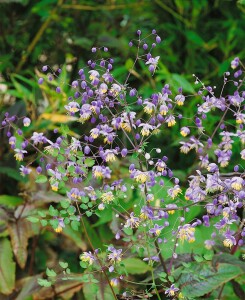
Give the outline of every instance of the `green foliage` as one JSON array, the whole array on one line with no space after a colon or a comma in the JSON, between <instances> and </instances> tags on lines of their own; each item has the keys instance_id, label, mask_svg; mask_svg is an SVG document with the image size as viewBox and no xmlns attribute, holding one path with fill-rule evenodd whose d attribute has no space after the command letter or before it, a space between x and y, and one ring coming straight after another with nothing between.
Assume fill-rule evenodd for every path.
<instances>
[{"instance_id":1,"label":"green foliage","mask_svg":"<svg viewBox=\"0 0 245 300\"><path fill-rule=\"evenodd\" d=\"M151 267L141 260L136 258L127 258L122 261L122 265L125 269L128 274L143 274L151 270Z\"/></svg>"},{"instance_id":2,"label":"green foliage","mask_svg":"<svg viewBox=\"0 0 245 300\"><path fill-rule=\"evenodd\" d=\"M184 296L188 299L199 297L205 295L221 286L227 282L243 274L242 268L233 264L221 263L214 267L211 262L201 262L199 258L198 261L191 263L190 267L186 271L182 269L176 271L176 276L180 276L178 280L179 287L184 287L181 289Z\"/></svg>"}]
</instances>

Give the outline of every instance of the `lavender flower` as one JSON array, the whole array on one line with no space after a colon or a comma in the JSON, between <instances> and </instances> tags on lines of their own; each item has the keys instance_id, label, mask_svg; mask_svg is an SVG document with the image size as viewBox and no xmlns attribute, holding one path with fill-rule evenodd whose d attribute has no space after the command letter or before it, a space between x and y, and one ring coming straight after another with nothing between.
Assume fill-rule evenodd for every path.
<instances>
[{"instance_id":1,"label":"lavender flower","mask_svg":"<svg viewBox=\"0 0 245 300\"><path fill-rule=\"evenodd\" d=\"M174 284L172 284L171 287L166 290L165 293L168 297L172 297L175 296L176 292L180 291L179 290L177 287L176 289Z\"/></svg>"},{"instance_id":2,"label":"lavender flower","mask_svg":"<svg viewBox=\"0 0 245 300\"><path fill-rule=\"evenodd\" d=\"M113 246L109 246L108 249L109 254L108 255L108 259L111 261L109 262L117 263L115 262L120 262L121 260L122 253L122 249L120 249L116 250Z\"/></svg>"}]
</instances>

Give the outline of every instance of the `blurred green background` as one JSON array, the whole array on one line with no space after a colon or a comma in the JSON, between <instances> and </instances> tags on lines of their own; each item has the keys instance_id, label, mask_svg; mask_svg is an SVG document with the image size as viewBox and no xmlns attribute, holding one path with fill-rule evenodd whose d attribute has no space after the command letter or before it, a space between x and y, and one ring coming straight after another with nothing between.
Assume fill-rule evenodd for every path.
<instances>
[{"instance_id":1,"label":"blurred green background","mask_svg":"<svg viewBox=\"0 0 245 300\"><path fill-rule=\"evenodd\" d=\"M161 56L159 66L154 79L142 65L138 64L130 82L133 87L137 87L144 97L159 89L166 83L170 83L175 93L181 85L185 94L195 94L193 72L207 84L217 85L217 90L223 82L222 73L229 69L231 59L237 56L243 61L245 57L244 43L245 39L245 0L223 0L144 0L71 1L43 0L39 1L19 0L0 1L0 109L2 114L7 111L20 116L28 114L33 120L32 126L24 132L29 136L31 132L54 129L58 124L70 122L65 115L63 107L69 93L67 86L59 96L48 86L40 89L36 82L42 66L47 64L52 67L61 66L65 70L62 79L69 83L77 77L77 72L91 57L91 46L107 46L110 52L106 56L115 58L115 69L113 73L118 80L123 80L131 67L135 49L128 47L128 42L136 37L136 30L141 29L143 36L148 35L155 28L163 41L154 51L154 56ZM72 289L65 293L62 286L57 286L56 292L50 289L41 292L36 283L36 276L45 270L47 264L52 266L61 258L68 259L72 269L77 270L77 255L88 246L77 232L68 231L57 237L52 230L44 231L34 225L16 223L16 218L25 205L27 212L60 200L44 187L37 185L31 177L28 182L19 175L19 166L13 159L13 153L9 151L8 139L6 137L6 130L1 130L0 135L1 140L0 151L0 241L2 249L0 253L0 266L7 281L0 284L0 299L49 299L62 297L67 300L74 295L74 299L86 299L86 291L74 294L81 286ZM154 141L154 145L164 146L165 152L170 154L170 165L181 179L186 180L186 175L191 173L195 166L192 159L178 155L179 127L177 126L172 130ZM105 242L114 236L106 223L100 229L91 227L92 235ZM191 115L198 100L194 99L188 103L186 113ZM214 116L210 121L206 131L211 131L218 118ZM74 127L71 135L79 134L79 127ZM13 250L14 260L6 254ZM32 160L32 152L27 160ZM30 291L35 294L32 298ZM228 299L230 291L228 286Z\"/></svg>"}]
</instances>

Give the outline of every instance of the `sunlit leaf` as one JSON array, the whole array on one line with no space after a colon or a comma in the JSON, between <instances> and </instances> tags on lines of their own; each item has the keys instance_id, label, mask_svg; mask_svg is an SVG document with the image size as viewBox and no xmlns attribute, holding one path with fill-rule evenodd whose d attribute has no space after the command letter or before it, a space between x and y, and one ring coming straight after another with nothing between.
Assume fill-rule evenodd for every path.
<instances>
[{"instance_id":1,"label":"sunlit leaf","mask_svg":"<svg viewBox=\"0 0 245 300\"><path fill-rule=\"evenodd\" d=\"M136 258L127 258L122 261L122 262L126 270L129 274L142 274L146 273L146 272L151 270L151 267L144 262L140 259Z\"/></svg>"},{"instance_id":2,"label":"sunlit leaf","mask_svg":"<svg viewBox=\"0 0 245 300\"><path fill-rule=\"evenodd\" d=\"M14 207L19 205L22 204L23 200L21 197L5 195L1 195L0 198L0 205L2 205L8 207Z\"/></svg>"}]
</instances>

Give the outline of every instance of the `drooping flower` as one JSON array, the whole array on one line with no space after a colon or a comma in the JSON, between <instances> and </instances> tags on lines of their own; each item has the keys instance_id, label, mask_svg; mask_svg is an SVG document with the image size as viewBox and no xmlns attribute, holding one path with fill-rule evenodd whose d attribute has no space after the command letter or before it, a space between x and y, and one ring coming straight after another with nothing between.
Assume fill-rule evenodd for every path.
<instances>
[{"instance_id":1,"label":"drooping flower","mask_svg":"<svg viewBox=\"0 0 245 300\"><path fill-rule=\"evenodd\" d=\"M158 56L154 58L152 57L151 57L147 60L146 65L149 65L149 71L153 73L154 73L158 63L160 56Z\"/></svg>"},{"instance_id":2,"label":"drooping flower","mask_svg":"<svg viewBox=\"0 0 245 300\"><path fill-rule=\"evenodd\" d=\"M29 175L30 174L32 170L31 169L26 167L22 165L20 168L21 173L19 173L23 176Z\"/></svg>"},{"instance_id":3,"label":"drooping flower","mask_svg":"<svg viewBox=\"0 0 245 300\"><path fill-rule=\"evenodd\" d=\"M182 106L183 106L185 100L185 96L181 94L179 96L178 94L175 98L177 105Z\"/></svg>"},{"instance_id":4,"label":"drooping flower","mask_svg":"<svg viewBox=\"0 0 245 300\"><path fill-rule=\"evenodd\" d=\"M154 213L151 207L145 206L144 205L141 209L140 218L146 220L146 219L150 219L150 220L154 219Z\"/></svg>"},{"instance_id":5,"label":"drooping flower","mask_svg":"<svg viewBox=\"0 0 245 300\"><path fill-rule=\"evenodd\" d=\"M81 261L86 262L88 262L90 266L91 265L92 265L96 259L95 257L91 252L91 251L87 252L83 252L80 256L81 257L79 257Z\"/></svg>"},{"instance_id":6,"label":"drooping flower","mask_svg":"<svg viewBox=\"0 0 245 300\"><path fill-rule=\"evenodd\" d=\"M104 83L102 83L99 87L98 92L97 90L98 94L103 95L108 91L108 86Z\"/></svg>"},{"instance_id":7,"label":"drooping flower","mask_svg":"<svg viewBox=\"0 0 245 300\"><path fill-rule=\"evenodd\" d=\"M28 152L26 150L18 149L14 149L15 153L16 152L14 156L15 157L17 161L22 161L24 158L24 154Z\"/></svg>"},{"instance_id":8,"label":"drooping flower","mask_svg":"<svg viewBox=\"0 0 245 300\"><path fill-rule=\"evenodd\" d=\"M69 102L68 104L64 106L66 110L72 114L73 114L79 111L80 107L78 103L74 101Z\"/></svg>"},{"instance_id":9,"label":"drooping flower","mask_svg":"<svg viewBox=\"0 0 245 300\"><path fill-rule=\"evenodd\" d=\"M195 241L195 228L189 224L185 224L185 225L179 227L178 236L181 242L185 241L186 240L190 243L191 243Z\"/></svg>"},{"instance_id":10,"label":"drooping flower","mask_svg":"<svg viewBox=\"0 0 245 300\"><path fill-rule=\"evenodd\" d=\"M148 114L152 114L153 113L155 109L155 105L151 102L147 101L144 101L144 106L145 104L144 108L144 112Z\"/></svg>"},{"instance_id":11,"label":"drooping flower","mask_svg":"<svg viewBox=\"0 0 245 300\"><path fill-rule=\"evenodd\" d=\"M113 83L115 84L112 84L110 91L110 92L114 97L118 96L121 90L122 90L121 86L118 86L120 85Z\"/></svg>"},{"instance_id":12,"label":"drooping flower","mask_svg":"<svg viewBox=\"0 0 245 300\"><path fill-rule=\"evenodd\" d=\"M190 129L187 127L182 127L180 132L183 137L185 137L190 133Z\"/></svg>"},{"instance_id":13,"label":"drooping flower","mask_svg":"<svg viewBox=\"0 0 245 300\"><path fill-rule=\"evenodd\" d=\"M165 293L168 297L172 297L175 296L176 292L180 291L179 290L177 287L176 289L174 284L172 284L171 287L166 290Z\"/></svg>"},{"instance_id":14,"label":"drooping flower","mask_svg":"<svg viewBox=\"0 0 245 300\"><path fill-rule=\"evenodd\" d=\"M237 191L240 191L242 188L244 181L241 177L233 177L231 180L231 187Z\"/></svg>"},{"instance_id":15,"label":"drooping flower","mask_svg":"<svg viewBox=\"0 0 245 300\"><path fill-rule=\"evenodd\" d=\"M176 124L175 117L172 115L171 115L167 117L166 120L166 121L168 125L168 127L171 127L175 125Z\"/></svg>"},{"instance_id":16,"label":"drooping flower","mask_svg":"<svg viewBox=\"0 0 245 300\"><path fill-rule=\"evenodd\" d=\"M191 144L187 142L181 142L179 143L183 146L180 147L180 152L185 153L183 154L187 154L191 149Z\"/></svg>"},{"instance_id":17,"label":"drooping flower","mask_svg":"<svg viewBox=\"0 0 245 300\"><path fill-rule=\"evenodd\" d=\"M58 218L58 226L55 230L55 232L59 233L62 232L63 228L65 228L65 226L64 219L62 218Z\"/></svg>"},{"instance_id":18,"label":"drooping flower","mask_svg":"<svg viewBox=\"0 0 245 300\"><path fill-rule=\"evenodd\" d=\"M26 116L23 120L23 124L26 128L27 127L31 124L31 120L27 117Z\"/></svg>"},{"instance_id":19,"label":"drooping flower","mask_svg":"<svg viewBox=\"0 0 245 300\"><path fill-rule=\"evenodd\" d=\"M99 79L100 75L98 71L94 70L92 70L88 72L90 74L89 79L91 80L91 84L96 85L99 83Z\"/></svg>"},{"instance_id":20,"label":"drooping flower","mask_svg":"<svg viewBox=\"0 0 245 300\"><path fill-rule=\"evenodd\" d=\"M157 171L162 172L166 169L166 163L162 160L159 159L155 165L157 169Z\"/></svg>"},{"instance_id":21,"label":"drooping flower","mask_svg":"<svg viewBox=\"0 0 245 300\"><path fill-rule=\"evenodd\" d=\"M93 166L92 171L93 177L99 179L106 178L110 178L111 176L111 171L109 167L101 166Z\"/></svg>"},{"instance_id":22,"label":"drooping flower","mask_svg":"<svg viewBox=\"0 0 245 300\"><path fill-rule=\"evenodd\" d=\"M80 116L79 121L81 121L83 123L88 120L89 120L92 114L92 112L91 105L89 104L83 104L80 110Z\"/></svg>"},{"instance_id":23,"label":"drooping flower","mask_svg":"<svg viewBox=\"0 0 245 300\"><path fill-rule=\"evenodd\" d=\"M182 191L179 185L175 185L173 188L168 189L168 191L167 191L169 196L173 199L177 197L178 195L182 193Z\"/></svg>"},{"instance_id":24,"label":"drooping flower","mask_svg":"<svg viewBox=\"0 0 245 300\"><path fill-rule=\"evenodd\" d=\"M131 213L130 214L130 218L127 218L127 220L125 224L125 227L137 228L139 225L139 221L141 220L137 217L135 217L133 212Z\"/></svg>"},{"instance_id":25,"label":"drooping flower","mask_svg":"<svg viewBox=\"0 0 245 300\"><path fill-rule=\"evenodd\" d=\"M232 69L236 69L239 65L239 58L237 57L235 58L231 61L231 67Z\"/></svg>"},{"instance_id":26,"label":"drooping flower","mask_svg":"<svg viewBox=\"0 0 245 300\"><path fill-rule=\"evenodd\" d=\"M97 128L93 128L92 130L91 128L90 134L91 132L91 136L94 140L95 139L99 136L100 132L101 131Z\"/></svg>"},{"instance_id":27,"label":"drooping flower","mask_svg":"<svg viewBox=\"0 0 245 300\"><path fill-rule=\"evenodd\" d=\"M160 114L165 116L167 113L169 109L167 105L166 104L162 104L159 109Z\"/></svg>"},{"instance_id":28,"label":"drooping flower","mask_svg":"<svg viewBox=\"0 0 245 300\"><path fill-rule=\"evenodd\" d=\"M75 201L80 200L83 194L81 192L78 188L73 188L69 191L71 192L67 192L67 195L70 200L74 200Z\"/></svg>"},{"instance_id":29,"label":"drooping flower","mask_svg":"<svg viewBox=\"0 0 245 300\"><path fill-rule=\"evenodd\" d=\"M31 138L31 140L33 140L34 145L38 144L39 143L41 144L47 141L47 140L43 133L40 133L34 132Z\"/></svg>"},{"instance_id":30,"label":"drooping flower","mask_svg":"<svg viewBox=\"0 0 245 300\"><path fill-rule=\"evenodd\" d=\"M135 182L144 183L150 179L150 177L148 173L149 172L145 172L137 171L134 173L134 179L137 181Z\"/></svg>"},{"instance_id":31,"label":"drooping flower","mask_svg":"<svg viewBox=\"0 0 245 300\"><path fill-rule=\"evenodd\" d=\"M142 127L141 132L142 136L148 136L150 135L150 131L154 129L155 128L151 125L146 123L142 123L138 126L141 127Z\"/></svg>"},{"instance_id":32,"label":"drooping flower","mask_svg":"<svg viewBox=\"0 0 245 300\"><path fill-rule=\"evenodd\" d=\"M121 261L122 249L118 249L118 250L113 247L114 246L109 246L108 249L109 254L108 255L108 259L112 262L114 263L119 262Z\"/></svg>"},{"instance_id":33,"label":"drooping flower","mask_svg":"<svg viewBox=\"0 0 245 300\"><path fill-rule=\"evenodd\" d=\"M80 150L82 150L81 144L79 140L73 137L72 136L72 140L69 147L73 152L77 152L78 148Z\"/></svg>"},{"instance_id":34,"label":"drooping flower","mask_svg":"<svg viewBox=\"0 0 245 300\"><path fill-rule=\"evenodd\" d=\"M117 278L112 278L110 281L111 286L114 287L118 286L119 284L119 279Z\"/></svg>"},{"instance_id":35,"label":"drooping flower","mask_svg":"<svg viewBox=\"0 0 245 300\"><path fill-rule=\"evenodd\" d=\"M167 204L166 207L168 213L170 214L174 214L177 208L178 208L176 204Z\"/></svg>"},{"instance_id":36,"label":"drooping flower","mask_svg":"<svg viewBox=\"0 0 245 300\"><path fill-rule=\"evenodd\" d=\"M161 232L164 227L165 226L160 226L157 224L155 224L154 227L149 230L149 232L155 235L155 236L159 236Z\"/></svg>"},{"instance_id":37,"label":"drooping flower","mask_svg":"<svg viewBox=\"0 0 245 300\"><path fill-rule=\"evenodd\" d=\"M9 143L12 147L12 145L15 146L16 141L16 137L12 136L9 138Z\"/></svg>"},{"instance_id":38,"label":"drooping flower","mask_svg":"<svg viewBox=\"0 0 245 300\"><path fill-rule=\"evenodd\" d=\"M103 158L104 158L106 162L112 162L116 160L116 157L117 151L112 149L106 149L103 154Z\"/></svg>"}]
</instances>

